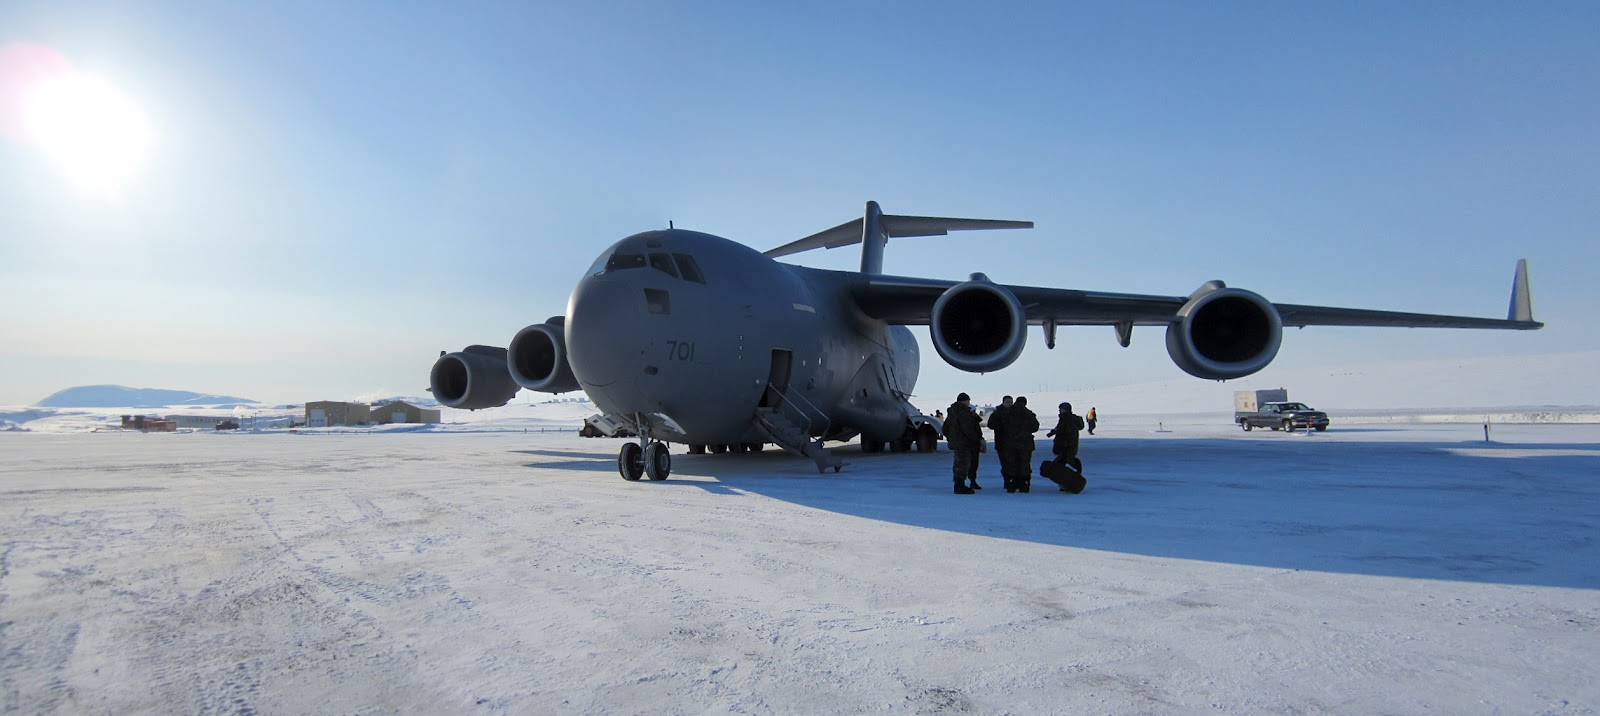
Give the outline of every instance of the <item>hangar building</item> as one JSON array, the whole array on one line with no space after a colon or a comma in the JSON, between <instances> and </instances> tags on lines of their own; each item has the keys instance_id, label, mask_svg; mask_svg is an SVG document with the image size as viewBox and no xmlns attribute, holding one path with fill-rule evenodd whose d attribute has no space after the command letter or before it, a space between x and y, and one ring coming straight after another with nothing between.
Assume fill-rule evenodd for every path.
<instances>
[{"instance_id":1,"label":"hangar building","mask_svg":"<svg viewBox=\"0 0 1600 716\"><path fill-rule=\"evenodd\" d=\"M371 409L367 404L335 401L318 401L305 403L305 427L351 426L368 424L371 420Z\"/></svg>"},{"instance_id":2,"label":"hangar building","mask_svg":"<svg viewBox=\"0 0 1600 716\"><path fill-rule=\"evenodd\" d=\"M436 424L441 422L441 411L437 409L430 409L418 407L403 401L394 401L372 407L372 422L379 424L402 423L413 423Z\"/></svg>"}]
</instances>

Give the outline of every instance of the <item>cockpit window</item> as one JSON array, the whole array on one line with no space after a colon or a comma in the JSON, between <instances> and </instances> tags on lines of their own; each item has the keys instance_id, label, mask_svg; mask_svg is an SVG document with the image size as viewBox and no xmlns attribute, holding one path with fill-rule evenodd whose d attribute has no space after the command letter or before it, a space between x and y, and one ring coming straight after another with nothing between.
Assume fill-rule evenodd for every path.
<instances>
[{"instance_id":1,"label":"cockpit window","mask_svg":"<svg viewBox=\"0 0 1600 716\"><path fill-rule=\"evenodd\" d=\"M652 268L673 277L705 285L706 281L696 261L691 255L682 253L630 253L623 250L618 250L609 255L598 257L589 270L589 275L597 275L617 271L640 268Z\"/></svg>"},{"instance_id":2,"label":"cockpit window","mask_svg":"<svg viewBox=\"0 0 1600 716\"><path fill-rule=\"evenodd\" d=\"M698 266L693 257L687 254L677 253L672 255L676 262L683 279L693 282L704 284L707 283L700 271Z\"/></svg>"},{"instance_id":3,"label":"cockpit window","mask_svg":"<svg viewBox=\"0 0 1600 716\"><path fill-rule=\"evenodd\" d=\"M612 255L606 265L605 272L608 272L646 267L646 257L642 254L636 254L624 253L620 251Z\"/></svg>"},{"instance_id":4,"label":"cockpit window","mask_svg":"<svg viewBox=\"0 0 1600 716\"><path fill-rule=\"evenodd\" d=\"M653 268L663 272L675 278L679 275L677 270L674 266L671 256L660 253L652 253L648 255L649 264Z\"/></svg>"}]
</instances>

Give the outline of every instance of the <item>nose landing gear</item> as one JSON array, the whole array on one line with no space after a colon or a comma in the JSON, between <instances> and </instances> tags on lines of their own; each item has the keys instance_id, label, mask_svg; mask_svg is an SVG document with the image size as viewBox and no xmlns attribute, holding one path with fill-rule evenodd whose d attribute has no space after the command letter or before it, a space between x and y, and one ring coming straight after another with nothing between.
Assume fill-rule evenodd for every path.
<instances>
[{"instance_id":1,"label":"nose landing gear","mask_svg":"<svg viewBox=\"0 0 1600 716\"><path fill-rule=\"evenodd\" d=\"M618 460L618 470L623 479L630 481L637 481L647 475L651 481L666 480L670 474L671 466L671 456L667 445L662 442L649 440L647 426L643 421L637 421L639 441L625 443L619 451Z\"/></svg>"}]
</instances>

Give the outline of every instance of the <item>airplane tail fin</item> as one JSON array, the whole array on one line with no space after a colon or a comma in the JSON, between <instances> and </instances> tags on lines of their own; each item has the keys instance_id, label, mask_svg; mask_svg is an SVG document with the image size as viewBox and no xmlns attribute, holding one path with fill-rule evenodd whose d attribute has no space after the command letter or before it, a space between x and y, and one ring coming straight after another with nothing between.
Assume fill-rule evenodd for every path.
<instances>
[{"instance_id":1,"label":"airplane tail fin","mask_svg":"<svg viewBox=\"0 0 1600 716\"><path fill-rule=\"evenodd\" d=\"M1515 321L1532 322L1531 295L1528 277L1527 262L1525 258L1518 261L1515 274L1507 320Z\"/></svg>"},{"instance_id":2,"label":"airplane tail fin","mask_svg":"<svg viewBox=\"0 0 1600 716\"><path fill-rule=\"evenodd\" d=\"M766 256L774 258L820 248L835 248L862 243L861 273L882 274L884 246L890 238L898 238L945 235L952 230L969 230L1033 228L1033 222L999 220L890 215L883 214L875 200L866 203L865 216L765 252Z\"/></svg>"}]
</instances>

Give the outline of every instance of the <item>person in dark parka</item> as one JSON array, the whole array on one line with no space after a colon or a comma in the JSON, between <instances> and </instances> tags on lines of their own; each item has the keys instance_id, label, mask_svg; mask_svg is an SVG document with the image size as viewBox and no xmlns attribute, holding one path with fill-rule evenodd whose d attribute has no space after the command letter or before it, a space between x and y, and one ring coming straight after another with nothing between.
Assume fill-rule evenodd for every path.
<instances>
[{"instance_id":1,"label":"person in dark parka","mask_svg":"<svg viewBox=\"0 0 1600 716\"><path fill-rule=\"evenodd\" d=\"M949 407L944 425L946 441L953 454L954 494L974 494L973 488L968 486L968 478L975 470L983 443L981 420L970 405L970 397L964 392L958 395L956 402Z\"/></svg>"},{"instance_id":2,"label":"person in dark parka","mask_svg":"<svg viewBox=\"0 0 1600 716\"><path fill-rule=\"evenodd\" d=\"M1006 421L1005 416L1013 405L1013 396L1004 396L1001 405L992 412L985 425L993 432L996 451L1000 459L1003 482L1008 492L1012 491L1013 476L1009 470L1002 447L1005 441L1004 436ZM978 489L974 480L974 488Z\"/></svg>"},{"instance_id":3,"label":"person in dark parka","mask_svg":"<svg viewBox=\"0 0 1600 716\"><path fill-rule=\"evenodd\" d=\"M1046 435L1054 438L1053 447L1054 461L1061 464L1071 464L1081 471L1080 463L1077 458L1081 430L1085 427L1082 417L1074 414L1070 403L1064 402L1059 405L1058 425Z\"/></svg>"},{"instance_id":4,"label":"person in dark parka","mask_svg":"<svg viewBox=\"0 0 1600 716\"><path fill-rule=\"evenodd\" d=\"M1034 438L1040 425L1035 414L1028 408L1026 397L1018 397L1007 413L1003 431L1005 438L1004 445L997 436L997 449L1000 453L1003 472L1009 464L1007 491L1030 492L1032 472L1031 461L1035 447Z\"/></svg>"}]
</instances>

